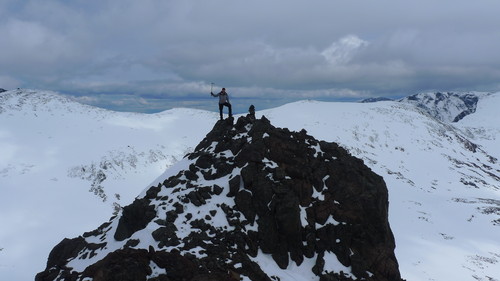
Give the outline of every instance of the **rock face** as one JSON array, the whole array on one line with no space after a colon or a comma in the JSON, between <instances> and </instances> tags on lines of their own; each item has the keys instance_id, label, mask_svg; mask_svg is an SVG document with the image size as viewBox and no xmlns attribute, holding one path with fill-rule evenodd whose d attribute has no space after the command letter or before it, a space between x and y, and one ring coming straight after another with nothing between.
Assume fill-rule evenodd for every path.
<instances>
[{"instance_id":1,"label":"rock face","mask_svg":"<svg viewBox=\"0 0 500 281\"><path fill-rule=\"evenodd\" d=\"M51 251L45 270L36 276L36 280L238 280L287 280L285 271L293 267L299 267L302 275L324 280L401 280L397 261L394 254L395 243L388 221L388 193L383 179L336 144L316 140L304 131L297 132L276 128L265 118L258 119L248 116L239 118L234 125L232 119L219 121L190 155L178 164L178 173L168 176L156 186L150 188L134 202L97 229L74 239L65 239Z\"/></svg>"},{"instance_id":2,"label":"rock face","mask_svg":"<svg viewBox=\"0 0 500 281\"><path fill-rule=\"evenodd\" d=\"M392 101L394 100L389 98L383 97L378 97L374 98L370 98L364 99L361 101L359 102L364 103L370 103L384 101Z\"/></svg>"},{"instance_id":3,"label":"rock face","mask_svg":"<svg viewBox=\"0 0 500 281\"><path fill-rule=\"evenodd\" d=\"M438 92L434 93L422 93L409 96L399 100L399 101L416 105L430 115L439 120L445 122L458 122L466 116L475 112L479 97L485 95L484 93L453 93L449 92L445 93Z\"/></svg>"}]
</instances>

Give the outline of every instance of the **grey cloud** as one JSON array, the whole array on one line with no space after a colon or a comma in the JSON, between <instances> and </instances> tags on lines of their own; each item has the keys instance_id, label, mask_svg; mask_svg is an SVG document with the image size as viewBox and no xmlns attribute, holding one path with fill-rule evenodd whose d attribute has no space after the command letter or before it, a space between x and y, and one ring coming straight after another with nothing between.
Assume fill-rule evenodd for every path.
<instances>
[{"instance_id":1,"label":"grey cloud","mask_svg":"<svg viewBox=\"0 0 500 281\"><path fill-rule=\"evenodd\" d=\"M321 89L327 90L331 88L358 88L362 85L376 87L380 79L403 79L412 74L412 70L402 61L392 60L379 62L373 61L362 61L354 59L369 47L369 43L354 35L348 35L332 43L326 49L317 49L312 47L302 48L277 48L261 42L257 43L246 42L239 46L223 46L221 51L216 45L208 47L208 54L217 50L226 55L217 60L204 59L198 58L201 54L196 53L197 48L183 48L178 52L172 49L169 61L173 63L175 71L187 79L200 79L207 78L217 81L227 81L231 84L246 86L256 86L283 89L293 89L310 90L316 92ZM202 60L204 64L197 64ZM237 53L230 50L238 50ZM215 56L207 56L212 59Z\"/></svg>"},{"instance_id":2,"label":"grey cloud","mask_svg":"<svg viewBox=\"0 0 500 281\"><path fill-rule=\"evenodd\" d=\"M138 97L189 98L203 97L212 82L232 88L243 97L288 99L309 98L326 99L367 97L373 95L395 96L430 90L499 90L500 58L496 53L500 46L497 28L500 22L496 13L500 7L496 2L476 3L467 1L439 2L426 0L416 2L372 1L361 4L350 1L324 1L312 3L297 0L283 1L158 1L106 0L97 2L81 1L21 1L5 0L0 2L0 35L1 41L0 64L0 83L7 85L48 89L84 96L107 94L117 98L122 95L134 95Z\"/></svg>"},{"instance_id":3,"label":"grey cloud","mask_svg":"<svg viewBox=\"0 0 500 281\"><path fill-rule=\"evenodd\" d=\"M77 55L70 51L73 50L72 43L65 39L63 35L51 30L36 22L13 19L6 22L0 27L0 34L2 34L2 52L0 52L0 60L2 64L20 68L18 71L34 71L40 66L57 68L57 61L71 59Z\"/></svg>"}]
</instances>

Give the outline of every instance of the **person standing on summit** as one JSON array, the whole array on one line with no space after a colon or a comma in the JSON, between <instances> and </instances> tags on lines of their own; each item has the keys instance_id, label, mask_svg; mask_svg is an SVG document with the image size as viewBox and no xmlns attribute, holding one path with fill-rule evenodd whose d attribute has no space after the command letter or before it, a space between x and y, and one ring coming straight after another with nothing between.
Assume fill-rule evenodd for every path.
<instances>
[{"instance_id":1,"label":"person standing on summit","mask_svg":"<svg viewBox=\"0 0 500 281\"><path fill-rule=\"evenodd\" d=\"M232 116L232 110L228 95L225 89L226 88L222 88L221 92L217 93L219 94L214 94L212 91L211 94L214 97L219 97L219 103L220 119L223 120L223 108L224 106L228 107L228 111L229 117L230 119Z\"/></svg>"}]
</instances>

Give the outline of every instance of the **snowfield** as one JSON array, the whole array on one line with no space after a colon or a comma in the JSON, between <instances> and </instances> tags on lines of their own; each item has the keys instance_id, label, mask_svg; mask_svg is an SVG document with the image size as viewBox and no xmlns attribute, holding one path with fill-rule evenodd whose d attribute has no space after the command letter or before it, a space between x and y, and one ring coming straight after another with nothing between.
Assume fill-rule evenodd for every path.
<instances>
[{"instance_id":1,"label":"snowfield","mask_svg":"<svg viewBox=\"0 0 500 281\"><path fill-rule=\"evenodd\" d=\"M41 91L23 90L0 93L0 193L0 223L0 280L32 280L37 272L43 270L50 250L65 237L75 237L98 226L109 218L117 206L130 204L140 191L173 164L177 162L199 142L217 119L214 113L189 109L175 109L152 115L142 114L113 112L76 103L55 93Z\"/></svg>"},{"instance_id":2,"label":"snowfield","mask_svg":"<svg viewBox=\"0 0 500 281\"><path fill-rule=\"evenodd\" d=\"M371 103L343 103L302 101L263 111L257 111L257 117L264 115L276 126L298 131L303 128L315 138L339 143L385 179L389 190L389 219L396 241L396 252L402 277L410 281L431 280L500 280L500 140L500 119L496 113L500 107L500 93L479 95L476 111L456 123L440 121L413 104L394 101ZM174 109L155 114L120 113L83 105L52 92L29 90L14 90L0 94L0 252L0 280L32 280L36 273L43 270L50 250L65 237L72 238L94 229L109 218L117 208L128 204L146 188L164 176L176 172L166 169L177 163L201 141L218 119L218 113L191 109ZM299 278L300 268L292 263L286 272L275 272L286 280L310 280ZM258 260L270 259L261 253ZM295 279L285 278L293 275Z\"/></svg>"},{"instance_id":3,"label":"snowfield","mask_svg":"<svg viewBox=\"0 0 500 281\"><path fill-rule=\"evenodd\" d=\"M355 156L363 159L370 168L384 177L389 190L390 214L389 220L396 239L396 252L402 277L408 280L500 280L500 180L498 128L500 121L488 108L488 104L500 105L500 95L496 94L484 98L475 114L480 126L472 127L439 122L410 105L392 102L381 102L373 104L300 102L263 112L276 126L298 130L303 127L316 138L337 142L346 148ZM475 128L480 132L471 141L481 145L472 152L471 145L466 138Z\"/></svg>"}]
</instances>

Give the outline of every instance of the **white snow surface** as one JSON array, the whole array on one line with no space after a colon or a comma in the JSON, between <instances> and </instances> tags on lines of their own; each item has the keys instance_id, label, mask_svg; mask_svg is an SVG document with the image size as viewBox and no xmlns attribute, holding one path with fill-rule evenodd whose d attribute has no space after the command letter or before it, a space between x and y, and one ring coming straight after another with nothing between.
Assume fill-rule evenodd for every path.
<instances>
[{"instance_id":1,"label":"white snow surface","mask_svg":"<svg viewBox=\"0 0 500 281\"><path fill-rule=\"evenodd\" d=\"M80 104L52 92L29 90L14 91L0 93L0 250L0 280L32 280L37 272L43 270L50 250L65 237L72 238L95 228L112 216L114 204L127 205L151 182L170 166L183 158L208 132L219 117L215 113L190 109L174 109L155 114L143 114L114 112ZM90 191L92 182L99 183ZM100 183L103 173L107 178Z\"/></svg>"},{"instance_id":2,"label":"white snow surface","mask_svg":"<svg viewBox=\"0 0 500 281\"><path fill-rule=\"evenodd\" d=\"M36 273L43 270L50 250L65 237L72 238L94 229L111 217L115 204L126 205L148 188L189 165L189 160L181 158L193 149L212 128L218 118L218 113L189 109L174 109L155 114L119 113L79 104L52 92L31 90L17 90L0 93L0 259L0 280L32 280ZM276 126L298 131L303 128L315 138L338 143L360 158L376 173L383 176L389 190L389 220L396 239L396 253L402 277L408 280L500 280L500 147L499 143L500 119L496 112L500 106L500 93L481 95L476 111L455 124L438 121L413 105L393 101L372 103L345 103L302 101L256 113L259 119L263 114ZM267 255L260 252L256 259L267 273L285 280L314 280L305 261L299 268L292 262L287 270L280 270ZM332 254L324 268L338 270L343 268ZM139 231L133 235L141 236L141 244L152 238ZM122 247L121 242L108 243L108 249ZM226 223L222 217L212 222L222 226ZM75 261L72 265L82 270L86 265ZM227 179L220 182L221 186L227 185ZM158 268L152 274L161 274Z\"/></svg>"}]
</instances>

